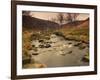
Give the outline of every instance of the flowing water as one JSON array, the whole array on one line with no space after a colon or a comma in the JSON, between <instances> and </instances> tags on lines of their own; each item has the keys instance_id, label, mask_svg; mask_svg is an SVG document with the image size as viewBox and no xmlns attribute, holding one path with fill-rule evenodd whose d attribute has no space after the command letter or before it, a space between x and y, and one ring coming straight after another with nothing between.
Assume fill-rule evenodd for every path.
<instances>
[{"instance_id":1,"label":"flowing water","mask_svg":"<svg viewBox=\"0 0 100 80\"><path fill-rule=\"evenodd\" d=\"M37 48L37 51L35 53L37 53L37 55L33 54L34 52L32 49L30 52L31 55L32 53L32 57L35 61L36 62L43 64L45 64L47 68L48 67L60 67L75 66L88 66L89 64L89 62L82 61L82 59L89 51L89 49L88 44L72 40L66 40L63 38L58 36L52 35L51 36L51 37L49 41L53 42L49 44L51 45L51 46L47 48ZM34 41L31 43L38 46L40 43L37 42L36 44L36 41Z\"/></svg>"}]
</instances>

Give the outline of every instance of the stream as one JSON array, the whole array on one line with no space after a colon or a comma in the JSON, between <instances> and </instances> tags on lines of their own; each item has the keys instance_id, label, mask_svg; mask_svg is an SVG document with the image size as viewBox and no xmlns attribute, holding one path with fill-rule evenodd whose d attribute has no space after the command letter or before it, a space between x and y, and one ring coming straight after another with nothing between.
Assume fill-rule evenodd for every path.
<instances>
[{"instance_id":1,"label":"stream","mask_svg":"<svg viewBox=\"0 0 100 80\"><path fill-rule=\"evenodd\" d=\"M45 67L61 67L76 66L88 66L89 64L89 62L85 61L82 60L82 59L89 51L89 49L88 44L77 41L71 40L65 40L63 37L52 34L50 37L50 40L49 40L45 42L49 42L45 44L49 44L48 46L44 47L43 46L41 47L42 46L39 47L40 44L42 44L42 42L39 42L37 39L36 41L34 40L32 41L32 45L35 45L37 47L37 51L31 50L29 52L30 56L31 55L33 56L30 58L35 59L33 60L37 63L44 64L47 66ZM45 45L44 43L43 45Z\"/></svg>"}]
</instances>

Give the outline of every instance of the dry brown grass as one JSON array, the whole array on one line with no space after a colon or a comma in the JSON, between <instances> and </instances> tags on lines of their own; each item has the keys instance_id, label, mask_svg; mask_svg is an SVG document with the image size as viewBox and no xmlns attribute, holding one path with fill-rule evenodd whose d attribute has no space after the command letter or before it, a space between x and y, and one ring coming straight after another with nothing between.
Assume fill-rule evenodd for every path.
<instances>
[{"instance_id":1,"label":"dry brown grass","mask_svg":"<svg viewBox=\"0 0 100 80\"><path fill-rule=\"evenodd\" d=\"M77 40L87 42L89 41L89 30L86 26L86 28L76 28L64 29L58 30L67 38Z\"/></svg>"}]
</instances>

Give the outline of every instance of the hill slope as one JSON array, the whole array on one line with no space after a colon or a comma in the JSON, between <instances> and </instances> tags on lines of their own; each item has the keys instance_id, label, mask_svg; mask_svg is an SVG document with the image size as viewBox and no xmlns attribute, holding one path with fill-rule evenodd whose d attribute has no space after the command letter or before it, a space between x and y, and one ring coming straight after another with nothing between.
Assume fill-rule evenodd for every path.
<instances>
[{"instance_id":1,"label":"hill slope","mask_svg":"<svg viewBox=\"0 0 100 80\"><path fill-rule=\"evenodd\" d=\"M62 28L75 28L73 27L78 28L80 28L89 27L89 18L85 20L84 20L71 22L63 25L62 24Z\"/></svg>"},{"instance_id":2,"label":"hill slope","mask_svg":"<svg viewBox=\"0 0 100 80\"><path fill-rule=\"evenodd\" d=\"M34 17L28 16L23 15L22 18L23 23L22 21L23 24L21 25L25 28L30 29L36 29L39 30L37 29L42 30L51 29L55 29L59 27L59 24L56 23L51 21L40 19Z\"/></svg>"}]
</instances>

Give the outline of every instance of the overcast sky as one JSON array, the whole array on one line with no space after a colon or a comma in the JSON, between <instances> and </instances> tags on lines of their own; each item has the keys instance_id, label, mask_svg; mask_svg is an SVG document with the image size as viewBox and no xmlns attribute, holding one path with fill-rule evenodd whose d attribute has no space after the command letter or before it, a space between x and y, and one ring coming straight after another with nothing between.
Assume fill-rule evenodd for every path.
<instances>
[{"instance_id":1,"label":"overcast sky","mask_svg":"<svg viewBox=\"0 0 100 80\"><path fill-rule=\"evenodd\" d=\"M52 18L56 18L58 13L55 13L51 12L53 13L47 12L30 12L30 15L34 17L42 19L49 20ZM82 15L82 13L77 16L77 20L84 20L88 18L89 16L89 14L87 14L83 13Z\"/></svg>"}]
</instances>

